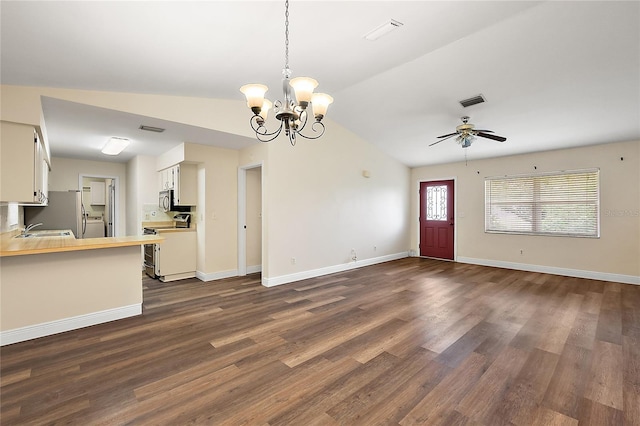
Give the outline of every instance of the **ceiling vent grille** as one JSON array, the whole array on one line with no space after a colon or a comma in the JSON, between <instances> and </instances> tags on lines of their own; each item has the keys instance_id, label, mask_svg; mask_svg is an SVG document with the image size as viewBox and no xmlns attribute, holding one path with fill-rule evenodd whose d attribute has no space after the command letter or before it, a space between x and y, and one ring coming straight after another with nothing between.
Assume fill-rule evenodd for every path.
<instances>
[{"instance_id":1,"label":"ceiling vent grille","mask_svg":"<svg viewBox=\"0 0 640 426\"><path fill-rule=\"evenodd\" d=\"M487 102L486 101L482 94L470 98L459 101L462 106L466 108L467 107L481 103Z\"/></svg>"},{"instance_id":2,"label":"ceiling vent grille","mask_svg":"<svg viewBox=\"0 0 640 426\"><path fill-rule=\"evenodd\" d=\"M140 125L139 129L142 130L160 133L165 131L165 129L163 128L156 127L144 125Z\"/></svg>"},{"instance_id":3,"label":"ceiling vent grille","mask_svg":"<svg viewBox=\"0 0 640 426\"><path fill-rule=\"evenodd\" d=\"M371 41L374 41L387 34L390 32L395 30L404 25L400 22L393 19L390 19L389 21L376 28L365 35L364 38Z\"/></svg>"}]
</instances>

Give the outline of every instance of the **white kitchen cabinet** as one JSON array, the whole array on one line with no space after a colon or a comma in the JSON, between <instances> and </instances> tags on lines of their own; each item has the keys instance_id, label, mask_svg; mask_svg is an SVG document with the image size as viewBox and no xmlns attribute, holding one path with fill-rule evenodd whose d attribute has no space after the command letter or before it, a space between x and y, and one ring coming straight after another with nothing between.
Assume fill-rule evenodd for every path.
<instances>
[{"instance_id":1,"label":"white kitchen cabinet","mask_svg":"<svg viewBox=\"0 0 640 426\"><path fill-rule=\"evenodd\" d=\"M179 206L195 206L197 203L197 164L190 164L182 163L160 171L161 190L173 189L173 204Z\"/></svg>"},{"instance_id":2,"label":"white kitchen cabinet","mask_svg":"<svg viewBox=\"0 0 640 426\"><path fill-rule=\"evenodd\" d=\"M24 124L0 121L0 202L13 202L26 205L47 205L49 163L47 161L46 151L37 131L33 126Z\"/></svg>"},{"instance_id":3,"label":"white kitchen cabinet","mask_svg":"<svg viewBox=\"0 0 640 426\"><path fill-rule=\"evenodd\" d=\"M160 186L161 190L165 190L174 189L174 183L175 181L174 177L175 171L175 166L160 171Z\"/></svg>"},{"instance_id":4,"label":"white kitchen cabinet","mask_svg":"<svg viewBox=\"0 0 640 426\"><path fill-rule=\"evenodd\" d=\"M49 164L46 159L46 154L44 149L41 149L41 159L38 161L41 172L40 178L35 180L41 184L39 189L41 196L41 205L48 205L48 185L50 168Z\"/></svg>"},{"instance_id":5,"label":"white kitchen cabinet","mask_svg":"<svg viewBox=\"0 0 640 426\"><path fill-rule=\"evenodd\" d=\"M104 181L100 182L99 181L90 182L90 196L91 200L90 205L100 205L104 206L106 203L106 185Z\"/></svg>"},{"instance_id":6,"label":"white kitchen cabinet","mask_svg":"<svg viewBox=\"0 0 640 426\"><path fill-rule=\"evenodd\" d=\"M174 186L173 190L174 198L174 204L180 206L195 206L197 203L197 166L194 164L180 164L174 167Z\"/></svg>"},{"instance_id":7,"label":"white kitchen cabinet","mask_svg":"<svg viewBox=\"0 0 640 426\"><path fill-rule=\"evenodd\" d=\"M156 264L155 268L155 272L161 281L166 282L181 279L195 277L196 265L196 232L192 230L181 231L177 231L173 229L167 230L158 229L158 233L166 239L163 243L155 245L156 254L155 259Z\"/></svg>"}]
</instances>

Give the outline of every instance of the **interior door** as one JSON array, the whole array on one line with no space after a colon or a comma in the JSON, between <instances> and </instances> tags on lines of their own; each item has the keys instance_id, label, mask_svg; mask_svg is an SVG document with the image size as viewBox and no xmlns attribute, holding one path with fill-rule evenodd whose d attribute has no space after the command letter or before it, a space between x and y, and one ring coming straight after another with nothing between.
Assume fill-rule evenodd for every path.
<instances>
[{"instance_id":1,"label":"interior door","mask_svg":"<svg viewBox=\"0 0 640 426\"><path fill-rule=\"evenodd\" d=\"M454 180L439 181L421 182L420 187L420 256L453 260L454 256Z\"/></svg>"}]
</instances>

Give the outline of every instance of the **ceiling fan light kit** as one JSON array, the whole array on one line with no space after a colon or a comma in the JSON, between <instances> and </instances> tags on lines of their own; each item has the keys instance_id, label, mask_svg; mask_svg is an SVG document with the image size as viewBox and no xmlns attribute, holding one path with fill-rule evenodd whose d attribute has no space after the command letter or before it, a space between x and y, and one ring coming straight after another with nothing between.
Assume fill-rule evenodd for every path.
<instances>
[{"instance_id":1,"label":"ceiling fan light kit","mask_svg":"<svg viewBox=\"0 0 640 426\"><path fill-rule=\"evenodd\" d=\"M282 89L284 97L282 101L278 100L272 103L264 97L269 87L261 84L248 84L241 87L240 91L245 95L248 106L254 114L249 121L258 141L268 142L277 138L283 130L288 137L291 145L295 145L297 135L307 139L318 139L325 133L325 127L322 120L326 114L329 105L333 102L333 98L326 94L313 92L318 85L317 81L308 77L298 77L291 79L291 71L289 67L289 1L285 0L285 65L283 71ZM265 126L268 112L273 106L275 116L280 122L278 129L270 133ZM310 103L315 120L310 128L316 135L306 135L302 133L307 123L308 109Z\"/></svg>"},{"instance_id":2,"label":"ceiling fan light kit","mask_svg":"<svg viewBox=\"0 0 640 426\"><path fill-rule=\"evenodd\" d=\"M464 148L468 148L475 139L476 136L494 140L500 142L505 142L506 138L501 136L490 134L494 131L488 130L477 130L473 124L468 123L469 117L464 115L461 119L463 124L457 126L454 133L438 136L439 140L429 145L429 146L433 146L443 141L456 136L456 141Z\"/></svg>"}]
</instances>

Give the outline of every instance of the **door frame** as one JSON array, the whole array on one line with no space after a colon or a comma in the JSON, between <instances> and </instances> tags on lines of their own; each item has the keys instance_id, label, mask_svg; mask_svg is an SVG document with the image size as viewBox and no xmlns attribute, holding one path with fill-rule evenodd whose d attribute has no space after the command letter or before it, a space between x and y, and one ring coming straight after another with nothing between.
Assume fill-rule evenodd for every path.
<instances>
[{"instance_id":1,"label":"door frame","mask_svg":"<svg viewBox=\"0 0 640 426\"><path fill-rule=\"evenodd\" d=\"M119 209L120 201L119 199L120 195L120 180L118 176L110 175L105 175L90 173L79 173L78 187L82 194L83 188L83 182L84 178L109 179L113 179L115 188L114 195L114 218L113 231L114 237L119 236L118 227L120 223L120 213Z\"/></svg>"},{"instance_id":2,"label":"door frame","mask_svg":"<svg viewBox=\"0 0 640 426\"><path fill-rule=\"evenodd\" d=\"M443 177L423 179L419 179L417 182L417 190L416 188L417 200L416 205L417 209L416 214L417 222L417 228L416 232L417 240L417 244L415 248L416 252L416 257L420 257L429 258L420 255L420 206L421 201L420 188L422 183L451 180L453 181L454 193L454 237L453 260L436 258L439 260L457 262L457 258L458 234L457 230L458 224L458 198L457 177L453 176Z\"/></svg>"},{"instance_id":3,"label":"door frame","mask_svg":"<svg viewBox=\"0 0 640 426\"><path fill-rule=\"evenodd\" d=\"M238 257L237 261L238 265L238 276L247 276L246 253L246 232L245 228L246 222L246 216L247 192L246 181L247 171L256 168L260 168L261 172L261 211L264 212L264 168L263 161L238 167L238 204L237 237ZM264 213L261 216L261 271L263 270L264 260L265 237L264 220Z\"/></svg>"}]
</instances>

